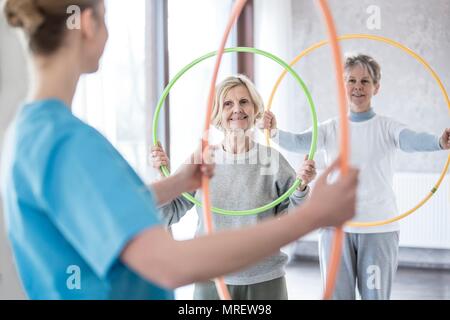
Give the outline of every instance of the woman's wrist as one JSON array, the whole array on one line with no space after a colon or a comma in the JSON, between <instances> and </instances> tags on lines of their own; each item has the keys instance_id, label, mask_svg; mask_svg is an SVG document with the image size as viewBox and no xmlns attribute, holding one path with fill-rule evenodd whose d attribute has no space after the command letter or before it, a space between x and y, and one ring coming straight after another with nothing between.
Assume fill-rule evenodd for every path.
<instances>
[{"instance_id":1,"label":"woman's wrist","mask_svg":"<svg viewBox=\"0 0 450 320\"><path fill-rule=\"evenodd\" d=\"M310 200L312 199L308 199L300 206L296 208L302 208L302 216L301 218L303 222L308 221L312 226L312 230L314 230L324 226L324 222L321 219L321 215L316 213L318 213L317 206Z\"/></svg>"},{"instance_id":2,"label":"woman's wrist","mask_svg":"<svg viewBox=\"0 0 450 320\"><path fill-rule=\"evenodd\" d=\"M190 191L189 188L189 182L184 175L178 172L176 172L171 176L173 180L173 184L174 190L175 192L181 194L181 193Z\"/></svg>"}]
</instances>

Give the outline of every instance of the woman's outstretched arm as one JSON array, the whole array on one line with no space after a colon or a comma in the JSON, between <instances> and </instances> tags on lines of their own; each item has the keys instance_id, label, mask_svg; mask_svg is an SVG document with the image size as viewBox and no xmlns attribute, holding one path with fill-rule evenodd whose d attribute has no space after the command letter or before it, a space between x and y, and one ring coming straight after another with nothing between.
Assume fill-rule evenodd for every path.
<instances>
[{"instance_id":1,"label":"woman's outstretched arm","mask_svg":"<svg viewBox=\"0 0 450 320\"><path fill-rule=\"evenodd\" d=\"M143 232L130 242L123 251L121 255L122 261L145 278L164 287L174 288L198 281L210 279L236 271L250 265L275 252L281 247L320 227L341 225L353 217L355 210L356 194L358 171L352 168L347 176L339 178L337 182L331 185L327 183L327 177L333 170L337 170L338 162L335 162L318 180L309 200L302 206L295 209L291 215L286 215L279 219L271 219L245 229L220 232L186 241L176 241L161 227L152 228Z\"/></svg>"}]
</instances>

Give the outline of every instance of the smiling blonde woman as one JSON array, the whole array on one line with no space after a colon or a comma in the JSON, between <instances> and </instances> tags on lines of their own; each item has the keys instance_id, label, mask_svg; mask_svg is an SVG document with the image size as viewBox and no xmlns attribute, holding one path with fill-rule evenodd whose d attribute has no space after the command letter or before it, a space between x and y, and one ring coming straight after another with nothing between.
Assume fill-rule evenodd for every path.
<instances>
[{"instance_id":1,"label":"smiling blonde woman","mask_svg":"<svg viewBox=\"0 0 450 320\"><path fill-rule=\"evenodd\" d=\"M253 140L253 132L257 119L261 118L263 107L262 100L254 85L245 75L235 75L227 78L217 85L212 118L212 124L224 133L222 142L215 147L216 171L210 183L212 205L228 210L244 210L262 206L273 201L286 192L292 185L296 177L296 173L283 156L275 150L259 144ZM287 255L278 250L274 254L243 270L226 276L224 281L228 286L233 299L247 300L266 299L287 299L287 292L284 267L288 259ZM298 173L303 182L290 198L271 209L257 215L235 216L213 214L213 221L215 230L239 229L246 226L254 225L270 217L276 217L301 204L309 193L308 184L316 175L314 161L306 160ZM162 207L162 215L168 225L178 222L194 205L182 196ZM210 281L195 284L194 299L218 299L214 283ZM169 164L166 154L159 146L153 149L154 166L158 167L162 164ZM196 235L204 234L204 224L201 206L197 208L199 220ZM192 193L197 199L201 200L201 191Z\"/></svg>"}]
</instances>

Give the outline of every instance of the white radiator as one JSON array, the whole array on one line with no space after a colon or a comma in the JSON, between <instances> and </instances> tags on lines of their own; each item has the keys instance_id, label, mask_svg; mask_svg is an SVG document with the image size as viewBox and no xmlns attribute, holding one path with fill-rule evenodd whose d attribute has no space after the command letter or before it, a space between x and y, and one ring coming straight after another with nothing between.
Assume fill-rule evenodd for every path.
<instances>
[{"instance_id":1,"label":"white radiator","mask_svg":"<svg viewBox=\"0 0 450 320\"><path fill-rule=\"evenodd\" d=\"M427 248L450 249L450 179L448 174L444 179L440 187L433 197L422 207L410 216L401 221L400 246L411 247ZM397 202L399 209L402 213L416 205L428 192L434 185L439 178L438 174L401 173L394 176L394 187L397 197Z\"/></svg>"},{"instance_id":2,"label":"white radiator","mask_svg":"<svg viewBox=\"0 0 450 320\"><path fill-rule=\"evenodd\" d=\"M444 179L439 189L428 202L414 213L401 221L400 244L401 247L445 249L450 249L450 177L448 174ZM438 180L439 174L397 173L394 177L394 188L400 213L402 213L416 206L428 193ZM314 232L301 239L308 241L318 241L317 232Z\"/></svg>"}]
</instances>

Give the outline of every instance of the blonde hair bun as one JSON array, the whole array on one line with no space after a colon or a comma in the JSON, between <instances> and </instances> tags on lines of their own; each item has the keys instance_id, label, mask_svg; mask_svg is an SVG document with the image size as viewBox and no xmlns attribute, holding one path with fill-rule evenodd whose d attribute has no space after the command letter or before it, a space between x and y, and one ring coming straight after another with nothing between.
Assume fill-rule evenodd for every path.
<instances>
[{"instance_id":1,"label":"blonde hair bun","mask_svg":"<svg viewBox=\"0 0 450 320\"><path fill-rule=\"evenodd\" d=\"M15 27L23 28L28 35L34 34L39 27L44 23L45 19L44 15L40 11L35 2L35 0L6 0L4 8L5 15L10 26Z\"/></svg>"}]
</instances>

